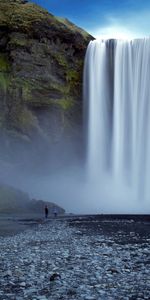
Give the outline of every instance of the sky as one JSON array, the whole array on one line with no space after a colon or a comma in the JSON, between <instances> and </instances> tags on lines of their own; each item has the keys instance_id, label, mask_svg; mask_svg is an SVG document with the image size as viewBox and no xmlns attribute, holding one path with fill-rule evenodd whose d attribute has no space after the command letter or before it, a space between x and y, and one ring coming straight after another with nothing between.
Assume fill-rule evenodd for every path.
<instances>
[{"instance_id":1,"label":"sky","mask_svg":"<svg viewBox=\"0 0 150 300\"><path fill-rule=\"evenodd\" d=\"M90 33L95 37L100 38L137 38L146 37L150 35L150 0L30 0L47 9L48 11L57 16L67 18L78 26L81 27Z\"/></svg>"}]
</instances>

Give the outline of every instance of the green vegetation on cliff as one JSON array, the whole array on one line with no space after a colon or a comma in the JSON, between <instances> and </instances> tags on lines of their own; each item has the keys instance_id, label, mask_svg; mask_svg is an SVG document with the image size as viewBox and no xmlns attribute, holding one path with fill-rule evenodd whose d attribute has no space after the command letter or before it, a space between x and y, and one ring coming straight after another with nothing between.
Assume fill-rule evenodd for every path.
<instances>
[{"instance_id":1,"label":"green vegetation on cliff","mask_svg":"<svg viewBox=\"0 0 150 300\"><path fill-rule=\"evenodd\" d=\"M81 122L82 102L82 82L83 64L86 48L90 40L93 39L89 34L66 19L56 17L37 5L23 0L0 0L0 128L10 132L16 132L18 137L22 135L31 138L32 134L42 136L51 142L53 137L58 140L57 135L61 138L61 134L71 134L72 127L74 131L75 124ZM45 121L42 121L42 116Z\"/></svg>"},{"instance_id":2,"label":"green vegetation on cliff","mask_svg":"<svg viewBox=\"0 0 150 300\"><path fill-rule=\"evenodd\" d=\"M6 54L2 53L0 53L0 72L9 72L10 68L10 63L8 62L8 58Z\"/></svg>"}]
</instances>

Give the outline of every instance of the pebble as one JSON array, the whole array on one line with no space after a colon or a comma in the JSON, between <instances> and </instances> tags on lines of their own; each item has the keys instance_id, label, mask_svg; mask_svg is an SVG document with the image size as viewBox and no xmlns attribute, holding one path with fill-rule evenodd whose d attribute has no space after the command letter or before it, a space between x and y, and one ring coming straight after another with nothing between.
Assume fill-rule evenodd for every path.
<instances>
[{"instance_id":1,"label":"pebble","mask_svg":"<svg viewBox=\"0 0 150 300\"><path fill-rule=\"evenodd\" d=\"M137 243L137 234L132 230L130 237L134 243L127 243L122 245L111 235L106 237L101 230L99 234L93 233L86 233L86 228L79 229L75 226L69 226L68 222L64 220L52 220L51 222L35 227L13 237L0 237L0 299L11 300L56 300L60 299L67 300L103 300L116 299L114 300L150 299L150 271L149 266L150 256L150 239L145 237L141 243ZM121 230L117 238L121 241L123 234Z\"/></svg>"}]
</instances>

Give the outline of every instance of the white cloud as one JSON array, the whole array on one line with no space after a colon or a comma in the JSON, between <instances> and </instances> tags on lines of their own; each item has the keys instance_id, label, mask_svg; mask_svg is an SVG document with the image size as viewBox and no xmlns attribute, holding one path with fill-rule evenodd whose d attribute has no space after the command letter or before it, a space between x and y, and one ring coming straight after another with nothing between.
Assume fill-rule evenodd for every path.
<instances>
[{"instance_id":1,"label":"white cloud","mask_svg":"<svg viewBox=\"0 0 150 300\"><path fill-rule=\"evenodd\" d=\"M94 37L99 38L124 38L128 39L137 38L141 38L150 36L150 11L143 11L139 13L132 13L118 17L116 16L107 16L106 18L106 22L104 26L98 27L94 29L89 31Z\"/></svg>"},{"instance_id":2,"label":"white cloud","mask_svg":"<svg viewBox=\"0 0 150 300\"><path fill-rule=\"evenodd\" d=\"M94 31L92 33L94 37L98 38L102 38L106 39L109 38L113 38L122 39L120 38L130 39L135 38L140 36L137 33L133 32L132 32L128 29L124 27L123 27L118 24L118 25L111 25L107 27L103 27Z\"/></svg>"}]
</instances>

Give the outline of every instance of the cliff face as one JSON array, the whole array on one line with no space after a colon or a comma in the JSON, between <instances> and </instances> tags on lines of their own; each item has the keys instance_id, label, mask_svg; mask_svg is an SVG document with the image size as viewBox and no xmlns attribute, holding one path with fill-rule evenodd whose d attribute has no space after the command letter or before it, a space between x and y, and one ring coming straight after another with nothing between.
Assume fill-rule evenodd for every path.
<instances>
[{"instance_id":1,"label":"cliff face","mask_svg":"<svg viewBox=\"0 0 150 300\"><path fill-rule=\"evenodd\" d=\"M18 151L22 154L27 144L30 149L35 140L49 145L60 140L64 136L76 135L78 130L75 128L75 124L79 127L81 123L82 99L82 81L83 63L87 45L92 38L90 35L67 20L55 17L40 7L32 3L22 0L0 0L0 122L1 150L6 153L11 149L11 154L13 157L13 149L16 154L16 145L19 145Z\"/></svg>"}]
</instances>

